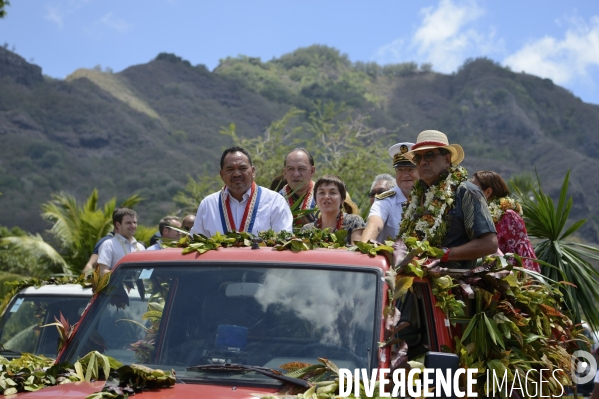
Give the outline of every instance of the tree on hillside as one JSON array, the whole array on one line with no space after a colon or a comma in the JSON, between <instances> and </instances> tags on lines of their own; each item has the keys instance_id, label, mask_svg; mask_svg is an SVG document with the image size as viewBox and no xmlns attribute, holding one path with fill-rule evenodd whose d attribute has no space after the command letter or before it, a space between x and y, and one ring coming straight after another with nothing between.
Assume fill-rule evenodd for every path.
<instances>
[{"instance_id":1,"label":"tree on hillside","mask_svg":"<svg viewBox=\"0 0 599 399\"><path fill-rule=\"evenodd\" d=\"M10 2L7 0L0 0L0 18L4 18L6 16L6 12L5 7L10 5Z\"/></svg>"},{"instance_id":2,"label":"tree on hillside","mask_svg":"<svg viewBox=\"0 0 599 399\"><path fill-rule=\"evenodd\" d=\"M301 124L297 121L306 113L293 108L281 119L272 123L261 136L253 138L239 137L234 124L222 129L221 133L231 137L234 145L246 148L252 157L256 171L256 182L263 186L269 187L273 178L282 173L284 156L295 147L304 147L314 155L316 170L316 178L325 174L336 174L346 183L349 193L354 201L359 204L365 199L373 178L380 173L389 171L389 161L385 156L381 156L379 143L387 139L390 132L385 129L372 129L366 125L366 117L352 115L352 110L344 105L317 101L314 105L314 110L307 115L307 121ZM204 175L196 181L191 178L184 192L178 193L174 200L181 206L185 204L184 198L195 197L193 208L195 210L202 198L219 188L220 182Z\"/></svg>"},{"instance_id":3,"label":"tree on hillside","mask_svg":"<svg viewBox=\"0 0 599 399\"><path fill-rule=\"evenodd\" d=\"M112 214L116 206L116 199L113 198L100 207L98 203L98 192L95 188L84 204L80 205L74 197L63 192L52 195L52 200L42 204L42 217L53 223L52 227L49 231L58 249L54 248L39 235L26 235L7 237L0 240L0 245L9 245L11 250L17 253L34 253L38 262L44 262L60 266L64 274L80 273L90 256L97 241L112 230ZM136 238L140 241L144 241L153 233L153 229L139 226ZM127 207L134 207L142 200L139 196L135 195L126 199L120 206ZM55 270L49 269L46 274L50 274Z\"/></svg>"},{"instance_id":4,"label":"tree on hillside","mask_svg":"<svg viewBox=\"0 0 599 399\"><path fill-rule=\"evenodd\" d=\"M539 260L544 261L549 265L542 265L542 274L555 281L564 282L562 286L565 302L571 314L570 318L576 323L580 323L582 315L595 329L599 329L599 291L597 287L599 280L599 273L587 260L599 260L599 252L598 248L568 240L587 220L579 220L566 229L566 225L573 203L572 197L568 195L569 171L563 182L556 208L552 199L542 191L540 180L537 175L537 189L530 187L533 196L524 195L520 190L519 197L522 202L524 218L529 235L542 241L535 246L535 252Z\"/></svg>"}]
</instances>

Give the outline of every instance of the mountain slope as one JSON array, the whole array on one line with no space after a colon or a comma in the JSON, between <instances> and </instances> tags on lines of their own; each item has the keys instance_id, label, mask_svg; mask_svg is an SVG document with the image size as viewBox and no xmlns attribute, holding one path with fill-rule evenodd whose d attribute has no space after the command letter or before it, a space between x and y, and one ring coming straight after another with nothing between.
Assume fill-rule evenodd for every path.
<instances>
[{"instance_id":1,"label":"mountain slope","mask_svg":"<svg viewBox=\"0 0 599 399\"><path fill-rule=\"evenodd\" d=\"M594 215L599 199L599 176L591 172L599 167L599 136L593 132L599 124L599 106L585 103L549 80L510 71L484 59L466 62L456 74L446 75L431 72L430 67L407 63L381 67L372 63L352 63L336 50L323 46L311 46L264 63L252 57L227 58L211 73L203 65L193 66L173 54L162 54L149 63L133 66L117 74L79 69L63 81L43 77L40 68L0 47L0 193L0 224L40 231L48 226L39 218L39 206L53 191L64 190L84 199L97 186L103 199L115 196L123 198L139 192L146 200L139 206L140 222L151 225L173 209L172 197L183 188L189 174L216 173L221 150L230 144L230 139L218 133L221 127L235 122L239 134L254 137L293 106L308 110L314 100L333 100L350 104L357 114L370 116L370 125L397 131L397 138L371 149L386 157L386 148L396 141L414 141L421 130L434 128L446 132L451 141L460 143L466 151L465 165L472 172L483 169L495 170L507 178L515 174L538 171L547 192L555 196L567 169L572 169L571 191L575 199L573 217L592 219L583 231L587 240L597 242L598 219ZM368 180L389 168L363 177Z\"/></svg>"}]
</instances>

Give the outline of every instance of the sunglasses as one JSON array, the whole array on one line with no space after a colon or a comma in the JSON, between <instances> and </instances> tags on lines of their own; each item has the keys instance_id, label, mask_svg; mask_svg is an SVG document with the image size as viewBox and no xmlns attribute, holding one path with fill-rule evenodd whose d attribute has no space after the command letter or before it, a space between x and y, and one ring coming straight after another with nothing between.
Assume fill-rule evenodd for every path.
<instances>
[{"instance_id":1,"label":"sunglasses","mask_svg":"<svg viewBox=\"0 0 599 399\"><path fill-rule=\"evenodd\" d=\"M441 153L437 153L432 151L430 151L423 154L417 154L413 156L412 160L414 164L418 165L423 159L427 162L432 162L438 155L442 155Z\"/></svg>"}]
</instances>

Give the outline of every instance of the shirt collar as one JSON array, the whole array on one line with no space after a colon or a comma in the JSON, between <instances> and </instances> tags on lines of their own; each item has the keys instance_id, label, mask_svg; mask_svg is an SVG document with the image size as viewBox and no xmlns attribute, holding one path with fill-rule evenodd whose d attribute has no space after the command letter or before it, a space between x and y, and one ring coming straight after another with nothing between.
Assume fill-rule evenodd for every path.
<instances>
[{"instance_id":1,"label":"shirt collar","mask_svg":"<svg viewBox=\"0 0 599 399\"><path fill-rule=\"evenodd\" d=\"M243 194L242 201L239 202L245 202L250 196L252 187L250 185L250 188ZM224 193L231 198L236 200L237 201L231 194L228 187L225 187Z\"/></svg>"},{"instance_id":2,"label":"shirt collar","mask_svg":"<svg viewBox=\"0 0 599 399\"><path fill-rule=\"evenodd\" d=\"M128 243L132 245L136 244L137 242L135 238L136 237L132 237L131 241L129 241L123 236L119 233L115 233L115 237L116 237L126 243Z\"/></svg>"}]
</instances>

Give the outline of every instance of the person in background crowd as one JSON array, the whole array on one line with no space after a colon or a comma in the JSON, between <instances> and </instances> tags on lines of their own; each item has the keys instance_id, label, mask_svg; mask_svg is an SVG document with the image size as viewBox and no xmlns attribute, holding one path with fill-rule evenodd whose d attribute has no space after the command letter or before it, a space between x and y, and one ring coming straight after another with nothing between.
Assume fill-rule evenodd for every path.
<instances>
[{"instance_id":1,"label":"person in background crowd","mask_svg":"<svg viewBox=\"0 0 599 399\"><path fill-rule=\"evenodd\" d=\"M95 266L97 262L98 258L99 249L103 242L113 237L114 237L115 232L111 231L105 236L100 239L95 245L92 254L89 259L82 272L85 273L92 270Z\"/></svg>"},{"instance_id":2,"label":"person in background crowd","mask_svg":"<svg viewBox=\"0 0 599 399\"><path fill-rule=\"evenodd\" d=\"M181 223L176 216L166 216L160 220L159 225L159 231L162 239L178 240L182 234L180 232L170 227L181 228ZM147 250L158 250L162 249L161 241L159 240L157 243L147 248Z\"/></svg>"},{"instance_id":3,"label":"person in background crowd","mask_svg":"<svg viewBox=\"0 0 599 399\"><path fill-rule=\"evenodd\" d=\"M288 202L290 209L297 210L303 210L314 209L316 205L314 197L314 182L312 181L315 171L314 160L311 154L304 148L295 148L287 154L284 161L283 176L287 182L279 192ZM315 217L313 213L304 213L302 217L299 217L294 220L294 226L299 228L305 224L315 221Z\"/></svg>"},{"instance_id":4,"label":"person in background crowd","mask_svg":"<svg viewBox=\"0 0 599 399\"><path fill-rule=\"evenodd\" d=\"M396 179L389 174L381 174L376 176L372 184L369 193L370 206L371 204L371 207L375 200L375 196L383 193L392 189L397 186Z\"/></svg>"},{"instance_id":5,"label":"person in background crowd","mask_svg":"<svg viewBox=\"0 0 599 399\"><path fill-rule=\"evenodd\" d=\"M279 192L287 183L287 182L283 174L281 174L272 179L271 183L270 188L273 191Z\"/></svg>"},{"instance_id":6,"label":"person in background crowd","mask_svg":"<svg viewBox=\"0 0 599 399\"><path fill-rule=\"evenodd\" d=\"M87 263L81 272L86 273L92 270L96 266L98 258L99 249L103 242L115 236L114 226L113 231L109 232L106 236L102 237L95 245L91 255ZM116 207L113 212L113 219L115 213L119 211L120 207Z\"/></svg>"},{"instance_id":7,"label":"person in background crowd","mask_svg":"<svg viewBox=\"0 0 599 399\"><path fill-rule=\"evenodd\" d=\"M347 244L352 244L356 241L359 241L365 224L361 216L356 214L350 214L344 211L344 203L347 195L345 185L341 179L334 175L326 175L317 180L314 186L314 191L319 211L319 217L315 222L307 224L302 227L302 231L316 228L321 229L331 228L333 232L342 229L348 231L347 240Z\"/></svg>"},{"instance_id":8,"label":"person in background crowd","mask_svg":"<svg viewBox=\"0 0 599 399\"><path fill-rule=\"evenodd\" d=\"M190 215L185 216L182 221L181 224L181 228L184 230L189 232L193 226L193 225L195 221L195 215L194 215L188 214Z\"/></svg>"},{"instance_id":9,"label":"person in background crowd","mask_svg":"<svg viewBox=\"0 0 599 399\"><path fill-rule=\"evenodd\" d=\"M255 235L260 231L272 229L277 233L283 230L291 232L293 219L288 205L281 195L264 187L260 187L254 182L255 170L249 153L241 147L232 147L225 150L222 154L220 164L220 175L225 185L223 189L204 198L199 205L194 224L191 230L191 234L202 234L208 237L213 236L217 231L221 234L234 231L241 232L249 232Z\"/></svg>"},{"instance_id":10,"label":"person in background crowd","mask_svg":"<svg viewBox=\"0 0 599 399\"><path fill-rule=\"evenodd\" d=\"M477 171L473 177L472 182L481 189L487 201L489 208L497 233L497 239L499 248L504 254L509 253L514 253L527 258L536 259L536 255L529 239L524 221L522 218L522 209L519 203L509 197L509 190L505 182L499 174L491 171ZM533 271L540 272L539 264L530 259L522 259L523 267ZM516 264L516 260L512 260L512 264Z\"/></svg>"},{"instance_id":11,"label":"person in background crowd","mask_svg":"<svg viewBox=\"0 0 599 399\"><path fill-rule=\"evenodd\" d=\"M388 149L388 153L392 160L396 174L395 181L397 185L391 189L383 193L375 195L375 200L371 207L367 221L367 225L362 236L362 240L366 242L370 240L374 241L383 242L388 239L395 240L398 234L400 221L402 216L402 205L407 199L414 184L414 181L418 179L418 173L415 166L405 155L412 147L413 143L405 142L394 144Z\"/></svg>"},{"instance_id":12,"label":"person in background crowd","mask_svg":"<svg viewBox=\"0 0 599 399\"><path fill-rule=\"evenodd\" d=\"M136 212L128 208L118 208L113 214L113 223L116 234L111 238L107 240L100 246L97 264L102 275L112 269L122 257L129 253L139 251L145 250L145 247L134 238L137 227L137 216Z\"/></svg>"},{"instance_id":13,"label":"person in background crowd","mask_svg":"<svg viewBox=\"0 0 599 399\"><path fill-rule=\"evenodd\" d=\"M154 233L150 239L150 245L153 245L159 242L161 237L160 231L158 231Z\"/></svg>"},{"instance_id":14,"label":"person in background crowd","mask_svg":"<svg viewBox=\"0 0 599 399\"><path fill-rule=\"evenodd\" d=\"M447 137L444 133L434 130L426 130L419 134L416 142L405 156L415 164L420 178L415 184L404 209L398 237L405 243L410 236L420 240L427 240L431 246L442 248L444 254L441 259L443 267L464 268L470 269L475 266L477 259L495 253L498 248L496 232L485 198L480 188L467 180L467 170L458 166L464 158L463 148L457 144L449 144Z\"/></svg>"}]
</instances>

